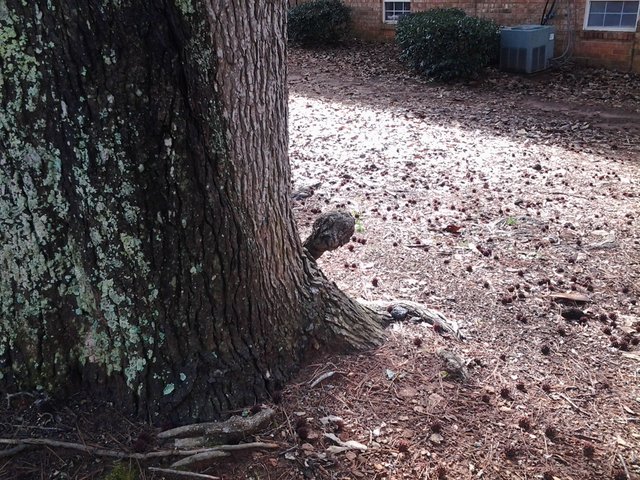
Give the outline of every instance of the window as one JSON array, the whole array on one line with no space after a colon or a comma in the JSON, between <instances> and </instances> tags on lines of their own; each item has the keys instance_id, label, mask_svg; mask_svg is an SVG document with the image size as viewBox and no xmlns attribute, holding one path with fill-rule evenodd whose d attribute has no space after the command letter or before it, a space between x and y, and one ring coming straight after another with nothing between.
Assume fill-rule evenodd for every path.
<instances>
[{"instance_id":1,"label":"window","mask_svg":"<svg viewBox=\"0 0 640 480\"><path fill-rule=\"evenodd\" d=\"M410 1L392 1L384 0L384 23L396 23L401 17L410 13ZM639 3L637 2L630 2L633 3Z\"/></svg>"},{"instance_id":2,"label":"window","mask_svg":"<svg viewBox=\"0 0 640 480\"><path fill-rule=\"evenodd\" d=\"M587 4L587 14L585 20L585 29L608 30L635 31L638 18L638 14L640 6L640 1L610 1L590 0Z\"/></svg>"}]
</instances>

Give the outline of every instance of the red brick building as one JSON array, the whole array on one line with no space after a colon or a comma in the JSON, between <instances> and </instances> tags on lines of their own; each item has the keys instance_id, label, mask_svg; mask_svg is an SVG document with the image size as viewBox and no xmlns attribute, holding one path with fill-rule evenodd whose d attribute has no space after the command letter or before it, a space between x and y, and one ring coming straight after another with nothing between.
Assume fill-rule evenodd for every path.
<instances>
[{"instance_id":1,"label":"red brick building","mask_svg":"<svg viewBox=\"0 0 640 480\"><path fill-rule=\"evenodd\" d=\"M640 8L640 1L570 0L516 0L506 1L484 0L410 0L402 1L380 0L343 0L352 10L356 30L362 36L368 38L393 38L396 20L403 14L438 7L459 7L471 15L493 19L500 25L509 26L524 24L540 24L544 10L554 6L547 24L556 26L556 55L561 55L566 51L573 59L595 66L603 66L618 70L640 72L640 33L637 26Z\"/></svg>"}]
</instances>

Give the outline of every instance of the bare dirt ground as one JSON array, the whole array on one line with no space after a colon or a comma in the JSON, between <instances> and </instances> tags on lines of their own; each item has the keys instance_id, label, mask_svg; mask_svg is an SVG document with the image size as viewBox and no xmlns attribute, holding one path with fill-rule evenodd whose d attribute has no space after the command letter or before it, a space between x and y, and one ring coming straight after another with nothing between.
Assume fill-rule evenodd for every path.
<instances>
[{"instance_id":1,"label":"bare dirt ground","mask_svg":"<svg viewBox=\"0 0 640 480\"><path fill-rule=\"evenodd\" d=\"M305 369L283 392L276 424L256 439L281 444L278 451L254 452L202 470L203 474L225 479L640 479L640 252L640 77L574 67L523 77L493 72L487 79L467 85L433 85L406 72L399 65L392 45L364 45L330 51L290 51L290 154L296 187L313 194L293 203L303 237L318 214L334 208L346 209L358 217L354 241L318 260L325 274L353 296L367 300L412 300L438 310L461 327L465 341L445 337L428 325L408 322L391 325L385 346L365 354L328 358ZM87 412L80 401L71 403L61 412L47 413L27 400L14 406L12 424L0 423L3 435L52 435L83 443L80 432L94 431L90 443L133 449L143 427L99 410ZM100 478L108 463L46 450L41 456L0 461L0 478ZM465 360L468 379L456 378L438 353L442 348ZM164 478L140 467L140 478ZM568 292L585 301L557 298ZM325 373L328 377L311 387Z\"/></svg>"},{"instance_id":2,"label":"bare dirt ground","mask_svg":"<svg viewBox=\"0 0 640 480\"><path fill-rule=\"evenodd\" d=\"M426 325L399 324L390 328L388 344L371 354L332 359L312 367L285 393L283 406L294 428L304 418L313 436L279 459L275 471L254 463L255 478L498 479L600 479L640 478L640 352L638 341L640 277L640 232L637 221L640 191L640 79L636 76L573 67L529 77L493 73L485 81L463 86L434 85L408 74L398 65L393 47L386 45L327 52L292 51L290 64L291 154L296 188L318 184L313 195L295 205L303 232L320 211L343 207L358 217L356 241L318 260L325 273L353 296L371 300L408 299L426 304L458 322L467 338L463 343L443 338ZM342 417L340 438L366 444L367 450L330 455L320 418L330 415ZM436 352L444 347L469 361L470 379L464 383L449 376ZM566 292L582 293L590 299L585 303L554 301L552 295ZM337 374L311 390L307 383L328 370Z\"/></svg>"}]
</instances>

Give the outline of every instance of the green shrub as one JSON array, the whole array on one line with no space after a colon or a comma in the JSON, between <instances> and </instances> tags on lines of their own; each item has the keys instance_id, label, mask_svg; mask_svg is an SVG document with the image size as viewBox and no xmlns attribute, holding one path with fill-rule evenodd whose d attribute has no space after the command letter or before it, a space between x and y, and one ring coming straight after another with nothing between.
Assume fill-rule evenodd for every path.
<instances>
[{"instance_id":1,"label":"green shrub","mask_svg":"<svg viewBox=\"0 0 640 480\"><path fill-rule=\"evenodd\" d=\"M335 45L346 39L351 27L351 10L340 0L314 0L291 8L288 12L288 37L290 41L304 46Z\"/></svg>"},{"instance_id":2,"label":"green shrub","mask_svg":"<svg viewBox=\"0 0 640 480\"><path fill-rule=\"evenodd\" d=\"M399 20L396 31L396 40L401 49L401 59L418 72L438 81L447 81L476 78L489 64L496 62L499 54L499 27L492 21L466 15L464 11L454 8L434 9L405 16Z\"/></svg>"}]
</instances>

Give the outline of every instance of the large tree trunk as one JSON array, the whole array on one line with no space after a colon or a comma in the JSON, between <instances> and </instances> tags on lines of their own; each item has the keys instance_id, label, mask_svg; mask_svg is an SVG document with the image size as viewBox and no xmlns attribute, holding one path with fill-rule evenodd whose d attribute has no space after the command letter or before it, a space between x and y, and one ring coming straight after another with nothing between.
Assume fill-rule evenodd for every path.
<instances>
[{"instance_id":1,"label":"large tree trunk","mask_svg":"<svg viewBox=\"0 0 640 480\"><path fill-rule=\"evenodd\" d=\"M287 380L306 355L322 349L366 348L379 343L383 334L375 316L347 298L318 271L313 260L305 256L289 206L290 174L287 156L287 122L285 2L266 0L160 0L0 1L0 383L6 388L40 388L62 395L79 389L101 395L152 419L166 415L179 422L208 419L263 398Z\"/></svg>"}]
</instances>

